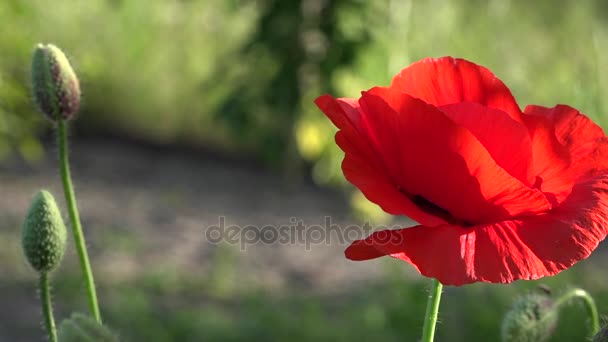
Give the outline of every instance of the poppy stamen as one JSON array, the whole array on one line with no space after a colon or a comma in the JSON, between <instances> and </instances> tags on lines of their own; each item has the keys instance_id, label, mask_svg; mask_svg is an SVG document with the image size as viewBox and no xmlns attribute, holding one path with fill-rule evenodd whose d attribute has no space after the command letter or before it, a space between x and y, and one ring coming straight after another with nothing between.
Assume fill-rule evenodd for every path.
<instances>
[{"instance_id":1,"label":"poppy stamen","mask_svg":"<svg viewBox=\"0 0 608 342\"><path fill-rule=\"evenodd\" d=\"M413 203L417 206L423 211L432 215L439 217L445 221L449 224L462 226L465 227L470 227L476 225L467 221L457 218L453 215L447 210L435 204L424 197L419 195L415 195L410 197Z\"/></svg>"}]
</instances>

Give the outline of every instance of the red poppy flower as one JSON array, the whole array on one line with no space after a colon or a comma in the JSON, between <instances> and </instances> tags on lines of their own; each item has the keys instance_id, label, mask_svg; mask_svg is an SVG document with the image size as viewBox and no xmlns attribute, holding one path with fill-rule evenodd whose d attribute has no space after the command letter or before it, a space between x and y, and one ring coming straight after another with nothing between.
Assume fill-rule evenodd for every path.
<instances>
[{"instance_id":1,"label":"red poppy flower","mask_svg":"<svg viewBox=\"0 0 608 342\"><path fill-rule=\"evenodd\" d=\"M608 234L608 141L602 129L574 108L562 104L552 108L530 105L522 112L508 88L487 69L462 59L445 58L421 60L402 70L388 87L376 87L363 92L359 99L337 98L325 94L314 101L338 128L335 141L345 153L342 168L346 178L361 190L365 196L391 214L408 216L421 224L410 228L375 232L364 240L355 241L346 251L346 257L355 260L365 260L388 255L409 262L422 274L452 286L475 282L507 283L520 279L535 279L556 274L588 256Z\"/></svg>"}]
</instances>

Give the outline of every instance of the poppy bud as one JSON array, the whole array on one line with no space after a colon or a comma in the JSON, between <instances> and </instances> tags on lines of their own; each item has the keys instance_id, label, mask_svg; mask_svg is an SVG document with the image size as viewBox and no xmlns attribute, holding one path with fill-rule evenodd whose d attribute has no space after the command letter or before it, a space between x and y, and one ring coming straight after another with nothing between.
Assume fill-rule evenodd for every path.
<instances>
[{"instance_id":1,"label":"poppy bud","mask_svg":"<svg viewBox=\"0 0 608 342\"><path fill-rule=\"evenodd\" d=\"M547 293L531 293L518 299L514 304L503 320L501 332L503 342L535 342L546 341L552 334L555 330L558 318L558 309Z\"/></svg>"},{"instance_id":2,"label":"poppy bud","mask_svg":"<svg viewBox=\"0 0 608 342\"><path fill-rule=\"evenodd\" d=\"M39 272L49 272L55 269L60 263L64 254L66 243L66 228L56 203L53 197L49 192L42 190L33 199L27 214L23 227L22 243L25 255L33 268Z\"/></svg>"},{"instance_id":3,"label":"poppy bud","mask_svg":"<svg viewBox=\"0 0 608 342\"><path fill-rule=\"evenodd\" d=\"M80 99L81 93L78 79L68 60L63 52L58 48L51 44L44 45L39 43L34 50L32 61L32 75L33 93L35 101L41 112L53 121L60 119L67 120L73 117L78 110L80 105Z\"/></svg>"},{"instance_id":4,"label":"poppy bud","mask_svg":"<svg viewBox=\"0 0 608 342\"><path fill-rule=\"evenodd\" d=\"M119 340L109 329L96 321L92 318L80 313L73 313L71 317L68 319L63 320L58 329L58 341L61 342L97 341L104 342L115 342Z\"/></svg>"},{"instance_id":5,"label":"poppy bud","mask_svg":"<svg viewBox=\"0 0 608 342\"><path fill-rule=\"evenodd\" d=\"M600 331L593 337L592 342L608 342L608 326L604 325L606 326L602 327Z\"/></svg>"}]
</instances>

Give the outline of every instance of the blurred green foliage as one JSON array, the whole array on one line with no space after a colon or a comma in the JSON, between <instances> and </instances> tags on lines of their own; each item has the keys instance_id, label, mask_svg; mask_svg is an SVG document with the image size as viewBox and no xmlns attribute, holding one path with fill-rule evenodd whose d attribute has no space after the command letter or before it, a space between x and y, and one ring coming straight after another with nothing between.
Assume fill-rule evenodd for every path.
<instances>
[{"instance_id":1,"label":"blurred green foliage","mask_svg":"<svg viewBox=\"0 0 608 342\"><path fill-rule=\"evenodd\" d=\"M532 4L523 0L431 0L382 0L371 2L359 0L271 0L257 1L239 0L143 1L93 0L82 3L59 0L50 5L42 0L27 1L7 0L0 3L1 47L3 52L0 68L0 157L16 150L33 160L42 152L35 139L48 127L33 111L29 93L29 57L37 42L53 42L66 51L75 64L81 78L85 96L78 127L91 132L128 136L159 143L181 143L197 145L220 153L257 159L283 169L300 168L300 159L311 165L314 179L321 184L343 184L338 165L342 156L333 143L334 129L312 102L320 93L329 92L340 96L357 97L360 91L376 85L387 85L394 74L412 62L427 56L453 55L469 59L490 68L510 86L522 106L529 103L552 105L559 102L572 105L600 121L606 106L604 99L608 80L602 71L608 66L608 27L606 23L606 6L603 1L539 1Z\"/></svg>"},{"instance_id":2,"label":"blurred green foliage","mask_svg":"<svg viewBox=\"0 0 608 342\"><path fill-rule=\"evenodd\" d=\"M346 183L339 169L342 154L333 142L334 128L312 102L322 92L350 98L375 85L388 85L392 76L405 66L424 57L448 55L466 58L490 68L511 88L522 107L530 103L551 106L559 102L572 105L603 124L608 80L603 71L608 68L608 8L602 0L527 1L523 0L380 0L376 1L350 0L230 0L150 1L94 0L80 3L64 0L54 2L7 0L0 3L0 47L4 52L0 62L0 160L16 150L28 160L36 160L43 152L37 138L48 131L49 124L34 112L29 93L29 60L33 48L37 42L53 42L67 52L80 75L84 96L83 107L76 128L89 133L130 137L155 143L194 145L215 153L257 160L284 171L288 181L300 179L303 170L310 169L314 182L342 187ZM381 213L356 194L351 200L359 216L382 219Z\"/></svg>"}]
</instances>

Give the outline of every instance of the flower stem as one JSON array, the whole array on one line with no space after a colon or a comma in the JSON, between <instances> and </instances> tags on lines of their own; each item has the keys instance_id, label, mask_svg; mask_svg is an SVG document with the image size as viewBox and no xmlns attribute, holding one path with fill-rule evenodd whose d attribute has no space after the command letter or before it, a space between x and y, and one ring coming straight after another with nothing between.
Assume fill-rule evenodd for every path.
<instances>
[{"instance_id":1,"label":"flower stem","mask_svg":"<svg viewBox=\"0 0 608 342\"><path fill-rule=\"evenodd\" d=\"M48 334L48 338L50 342L57 342L57 335L55 323L53 313L52 304L49 285L48 274L45 272L41 272L39 280L39 287L41 303L45 326Z\"/></svg>"},{"instance_id":2,"label":"flower stem","mask_svg":"<svg viewBox=\"0 0 608 342\"><path fill-rule=\"evenodd\" d=\"M437 320L439 307L442 291L442 285L437 279L433 279L431 289L427 303L425 318L423 329L422 342L432 342L434 339L435 328Z\"/></svg>"},{"instance_id":3,"label":"flower stem","mask_svg":"<svg viewBox=\"0 0 608 342\"><path fill-rule=\"evenodd\" d=\"M595 302L592 296L584 290L576 288L578 289L573 289L567 292L558 299L555 303L556 307L558 307L566 303L572 299L575 298L581 299L585 306L588 313L591 318L591 326L592 330L590 336L595 335L600 329L600 323L599 316Z\"/></svg>"},{"instance_id":4,"label":"flower stem","mask_svg":"<svg viewBox=\"0 0 608 342\"><path fill-rule=\"evenodd\" d=\"M93 275L90 264L76 202L75 195L71 179L69 166L66 122L60 119L58 122L58 139L61 176L63 184L64 192L74 237L75 243L87 289L88 301L91 313L96 320L101 324L101 318L97 298L95 285Z\"/></svg>"}]
</instances>

